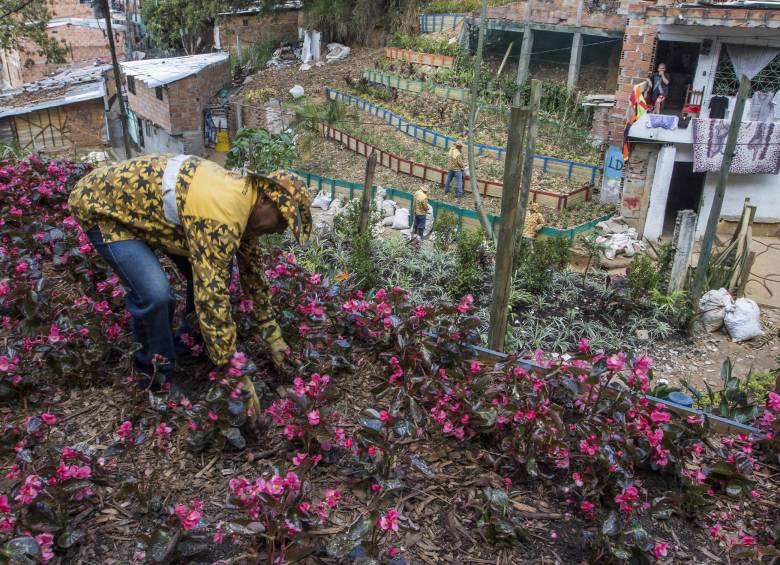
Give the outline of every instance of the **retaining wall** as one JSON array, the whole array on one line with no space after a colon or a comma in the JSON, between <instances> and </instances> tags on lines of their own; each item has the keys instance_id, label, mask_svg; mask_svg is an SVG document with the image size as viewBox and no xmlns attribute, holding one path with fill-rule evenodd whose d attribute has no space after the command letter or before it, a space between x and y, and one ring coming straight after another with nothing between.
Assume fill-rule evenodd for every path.
<instances>
[{"instance_id":1,"label":"retaining wall","mask_svg":"<svg viewBox=\"0 0 780 565\"><path fill-rule=\"evenodd\" d=\"M452 56L414 51L395 47L384 47L385 58L395 60L400 60L416 64L452 69L454 67L456 58Z\"/></svg>"}]
</instances>

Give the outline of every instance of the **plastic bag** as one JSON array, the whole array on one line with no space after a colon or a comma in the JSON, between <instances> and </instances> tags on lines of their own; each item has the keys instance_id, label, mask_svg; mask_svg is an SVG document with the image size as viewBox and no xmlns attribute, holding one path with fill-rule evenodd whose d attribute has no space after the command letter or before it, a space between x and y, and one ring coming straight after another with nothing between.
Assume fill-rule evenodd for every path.
<instances>
[{"instance_id":1,"label":"plastic bag","mask_svg":"<svg viewBox=\"0 0 780 565\"><path fill-rule=\"evenodd\" d=\"M396 208L397 206L395 201L391 200L386 200L382 202L381 209L383 218L392 217L395 215Z\"/></svg>"},{"instance_id":2,"label":"plastic bag","mask_svg":"<svg viewBox=\"0 0 780 565\"><path fill-rule=\"evenodd\" d=\"M394 218L392 225L392 229L403 230L410 229L409 218L409 210L406 208L398 208L395 213Z\"/></svg>"},{"instance_id":3,"label":"plastic bag","mask_svg":"<svg viewBox=\"0 0 780 565\"><path fill-rule=\"evenodd\" d=\"M733 342L739 342L749 340L764 334L761 324L759 307L754 300L743 298L739 298L732 306L726 309L726 313L724 317L724 324Z\"/></svg>"},{"instance_id":4,"label":"plastic bag","mask_svg":"<svg viewBox=\"0 0 780 565\"><path fill-rule=\"evenodd\" d=\"M295 84L291 89L289 89L290 94L295 98L299 98L303 96L304 96L304 88L300 85Z\"/></svg>"},{"instance_id":5,"label":"plastic bag","mask_svg":"<svg viewBox=\"0 0 780 565\"><path fill-rule=\"evenodd\" d=\"M313 208L319 208L327 211L331 202L331 198L329 194L324 191L320 191L315 198L311 206Z\"/></svg>"},{"instance_id":6,"label":"plastic bag","mask_svg":"<svg viewBox=\"0 0 780 565\"><path fill-rule=\"evenodd\" d=\"M699 310L704 328L709 332L713 332L718 330L723 326L725 313L727 309L733 307L734 301L726 289L722 288L718 290L710 290L702 296L699 302Z\"/></svg>"},{"instance_id":7,"label":"plastic bag","mask_svg":"<svg viewBox=\"0 0 780 565\"><path fill-rule=\"evenodd\" d=\"M329 210L334 211L339 209L343 207L345 205L341 196L338 196L332 200L328 208Z\"/></svg>"},{"instance_id":8,"label":"plastic bag","mask_svg":"<svg viewBox=\"0 0 780 565\"><path fill-rule=\"evenodd\" d=\"M390 227L393 225L394 221L394 216L392 215L387 217L386 217L382 220L381 225L384 227Z\"/></svg>"}]
</instances>

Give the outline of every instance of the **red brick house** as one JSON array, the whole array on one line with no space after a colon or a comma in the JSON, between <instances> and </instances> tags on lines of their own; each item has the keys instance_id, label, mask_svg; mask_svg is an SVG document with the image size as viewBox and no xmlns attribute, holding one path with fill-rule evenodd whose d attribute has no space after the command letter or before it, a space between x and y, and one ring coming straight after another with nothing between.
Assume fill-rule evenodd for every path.
<instances>
[{"instance_id":1,"label":"red brick house","mask_svg":"<svg viewBox=\"0 0 780 565\"><path fill-rule=\"evenodd\" d=\"M104 63L110 62L110 54L104 20L91 17L64 17L51 19L47 26L47 35L61 43L66 49L66 64L49 64L45 57L40 55L32 48L27 53L16 50L0 51L0 63L2 63L2 75L0 81L5 88L11 88L35 81L45 76L64 69L92 66L97 62ZM124 57L125 41L125 26L114 23L113 28L117 54L121 61Z\"/></svg>"},{"instance_id":2,"label":"red brick house","mask_svg":"<svg viewBox=\"0 0 780 565\"><path fill-rule=\"evenodd\" d=\"M181 57L125 62L121 64L125 82L130 113L130 134L137 145L147 153L169 152L199 155L204 149L205 113L208 104L219 92L230 83L229 58L228 53L214 53Z\"/></svg>"},{"instance_id":3,"label":"red brick house","mask_svg":"<svg viewBox=\"0 0 780 565\"><path fill-rule=\"evenodd\" d=\"M260 7L252 7L232 12L226 12L221 14L214 27L214 42L215 48L235 52L238 44L243 47L268 41L298 40L298 28L303 26L303 14L302 1L292 0L278 7L270 14L260 15Z\"/></svg>"},{"instance_id":4,"label":"red brick house","mask_svg":"<svg viewBox=\"0 0 780 565\"><path fill-rule=\"evenodd\" d=\"M0 140L7 143L16 142L25 150L46 152L52 154L104 148L112 143L113 121L118 120L114 82L110 64L93 67L64 71L0 95Z\"/></svg>"}]
</instances>

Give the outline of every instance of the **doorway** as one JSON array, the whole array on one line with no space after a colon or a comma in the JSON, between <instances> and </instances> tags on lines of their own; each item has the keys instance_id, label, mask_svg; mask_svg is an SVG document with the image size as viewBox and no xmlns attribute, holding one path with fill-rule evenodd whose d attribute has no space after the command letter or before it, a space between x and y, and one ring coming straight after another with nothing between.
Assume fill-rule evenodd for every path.
<instances>
[{"instance_id":1,"label":"doorway","mask_svg":"<svg viewBox=\"0 0 780 565\"><path fill-rule=\"evenodd\" d=\"M693 162L675 162L670 182L665 212L663 231L663 237L671 237L674 232L678 212L685 210L694 210L698 215L706 176L705 172L693 173Z\"/></svg>"},{"instance_id":2,"label":"doorway","mask_svg":"<svg viewBox=\"0 0 780 565\"><path fill-rule=\"evenodd\" d=\"M678 114L684 105L688 86L693 84L697 66L700 48L700 43L673 41L658 41L653 72L657 70L658 65L662 63L666 64L670 80L668 96L662 108L662 114Z\"/></svg>"}]
</instances>

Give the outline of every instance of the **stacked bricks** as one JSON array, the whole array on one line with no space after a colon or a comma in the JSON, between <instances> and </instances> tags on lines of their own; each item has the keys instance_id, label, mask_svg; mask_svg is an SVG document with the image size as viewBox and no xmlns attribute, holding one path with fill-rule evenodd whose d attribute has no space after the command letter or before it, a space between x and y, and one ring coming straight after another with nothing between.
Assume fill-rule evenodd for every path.
<instances>
[{"instance_id":1,"label":"stacked bricks","mask_svg":"<svg viewBox=\"0 0 780 565\"><path fill-rule=\"evenodd\" d=\"M18 57L21 69L20 76L11 78L10 86L14 86L35 81L45 76L67 68L75 68L93 65L98 58L105 62L110 62L110 52L107 39L103 30L69 24L62 26L51 27L47 29L47 35L61 43L66 50L65 58L67 63L61 64L48 64L44 56L37 54L37 50L32 49L27 53L8 53L9 58ZM115 43L119 60L124 60L125 36L123 32L114 32ZM29 60L33 64L26 64Z\"/></svg>"},{"instance_id":2,"label":"stacked bricks","mask_svg":"<svg viewBox=\"0 0 780 565\"><path fill-rule=\"evenodd\" d=\"M603 142L608 139L610 132L610 114L613 108L609 107L595 107L592 119L590 133L590 138L597 141Z\"/></svg>"},{"instance_id":3,"label":"stacked bricks","mask_svg":"<svg viewBox=\"0 0 780 565\"><path fill-rule=\"evenodd\" d=\"M52 18L94 18L94 12L90 1L83 2L79 0L51 0L49 8L50 12Z\"/></svg>"},{"instance_id":4,"label":"stacked bricks","mask_svg":"<svg viewBox=\"0 0 780 565\"><path fill-rule=\"evenodd\" d=\"M220 89L230 83L229 64L226 60L200 71L197 75L193 75L163 86L163 100L159 100L156 95L156 88L148 86L139 80L135 80L135 94L128 91L128 107L135 113L161 127L169 133L174 135L189 132L201 131L203 126L203 110Z\"/></svg>"},{"instance_id":5,"label":"stacked bricks","mask_svg":"<svg viewBox=\"0 0 780 565\"><path fill-rule=\"evenodd\" d=\"M639 0L624 0L623 7L628 11L629 17L628 24L625 29L616 96L616 106L611 110L610 141L614 146L622 143L627 114L633 87L651 74L655 56L657 27L643 20L647 2Z\"/></svg>"},{"instance_id":6,"label":"stacked bricks","mask_svg":"<svg viewBox=\"0 0 780 565\"><path fill-rule=\"evenodd\" d=\"M222 49L236 52L236 33L242 46L269 41L297 40L298 28L303 26L303 10L281 10L272 14L260 16L254 13L229 15L219 22L220 45Z\"/></svg>"},{"instance_id":7,"label":"stacked bricks","mask_svg":"<svg viewBox=\"0 0 780 565\"><path fill-rule=\"evenodd\" d=\"M99 99L68 105L63 107L66 111L70 137L75 149L100 148L107 142L106 119L103 99Z\"/></svg>"},{"instance_id":8,"label":"stacked bricks","mask_svg":"<svg viewBox=\"0 0 780 565\"><path fill-rule=\"evenodd\" d=\"M533 0L532 7L531 22L536 23L577 27L578 0ZM581 25L587 27L614 30L621 30L625 25L625 19L614 10L603 11L596 9L592 10L584 9L582 13ZM522 0L500 7L488 8L488 18L495 19L506 19L521 22L525 22L527 11L527 2ZM583 0L587 6L592 0Z\"/></svg>"}]
</instances>

